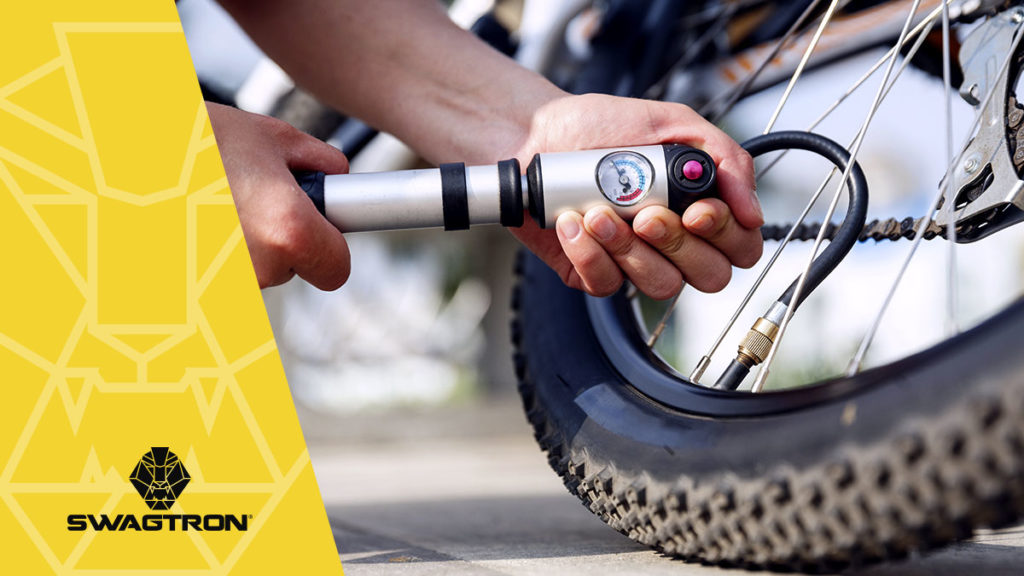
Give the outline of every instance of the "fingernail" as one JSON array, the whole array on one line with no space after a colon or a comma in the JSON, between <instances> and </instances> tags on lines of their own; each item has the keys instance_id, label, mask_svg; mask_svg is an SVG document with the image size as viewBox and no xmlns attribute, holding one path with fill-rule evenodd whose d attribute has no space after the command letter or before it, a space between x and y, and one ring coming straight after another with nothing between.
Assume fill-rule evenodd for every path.
<instances>
[{"instance_id":1,"label":"fingernail","mask_svg":"<svg viewBox=\"0 0 1024 576\"><path fill-rule=\"evenodd\" d=\"M580 233L581 229L579 224L576 219L570 215L565 215L565 216L558 218L556 222L556 227L559 233L567 240L574 240Z\"/></svg>"},{"instance_id":2,"label":"fingernail","mask_svg":"<svg viewBox=\"0 0 1024 576\"><path fill-rule=\"evenodd\" d=\"M687 227L699 233L708 233L714 230L715 224L714 220L709 214L701 214L700 216L688 222Z\"/></svg>"},{"instance_id":3,"label":"fingernail","mask_svg":"<svg viewBox=\"0 0 1024 576\"><path fill-rule=\"evenodd\" d=\"M755 188L750 195L751 200L751 204L754 209L759 216L762 226L765 221L763 211Z\"/></svg>"},{"instance_id":4,"label":"fingernail","mask_svg":"<svg viewBox=\"0 0 1024 576\"><path fill-rule=\"evenodd\" d=\"M662 222L657 218L651 218L642 224L639 231L641 235L650 240L656 241L661 239L666 235L667 229L663 222Z\"/></svg>"},{"instance_id":5,"label":"fingernail","mask_svg":"<svg viewBox=\"0 0 1024 576\"><path fill-rule=\"evenodd\" d=\"M604 213L598 213L592 219L589 227L600 240L605 241L611 240L614 236L616 232L616 224Z\"/></svg>"}]
</instances>

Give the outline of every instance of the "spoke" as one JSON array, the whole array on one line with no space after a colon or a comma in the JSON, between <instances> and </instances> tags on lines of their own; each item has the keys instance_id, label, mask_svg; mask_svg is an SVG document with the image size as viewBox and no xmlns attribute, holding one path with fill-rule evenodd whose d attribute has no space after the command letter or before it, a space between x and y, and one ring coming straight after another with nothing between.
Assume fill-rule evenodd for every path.
<instances>
[{"instance_id":1,"label":"spoke","mask_svg":"<svg viewBox=\"0 0 1024 576\"><path fill-rule=\"evenodd\" d=\"M847 375L852 376L859 372L864 358L880 325L885 312L890 304L895 292L911 262L924 235L920 233L915 236L908 254L902 263L895 280L887 294L867 333L863 339L856 354L849 364ZM926 214L926 219L922 221L922 231L932 222L932 217L945 193L948 187L944 184L932 201Z\"/></svg>"},{"instance_id":2,"label":"spoke","mask_svg":"<svg viewBox=\"0 0 1024 576\"><path fill-rule=\"evenodd\" d=\"M672 68L687 67L706 44L724 28L734 13L746 3L738 2L722 9L718 12L715 25L709 27L707 31L692 44L688 48L677 64ZM651 333L647 343L649 348L653 348L660 337L672 316L686 283L684 282L679 290L672 299L664 315ZM671 75L671 71L654 85L651 90L659 90Z\"/></svg>"},{"instance_id":3,"label":"spoke","mask_svg":"<svg viewBox=\"0 0 1024 576\"><path fill-rule=\"evenodd\" d=\"M945 205L948 225L947 240L948 244L946 286L946 333L948 337L954 335L959 331L958 324L957 301L958 297L957 284L958 274L956 254L956 227L953 223L954 201L947 201ZM943 79L945 95L946 119L946 159L951 160L954 155L953 149L952 120L952 104L950 58L950 33L948 4L944 2L942 6L943 60ZM947 169L948 175L953 173L952 163Z\"/></svg>"},{"instance_id":4,"label":"spoke","mask_svg":"<svg viewBox=\"0 0 1024 576\"><path fill-rule=\"evenodd\" d=\"M647 340L647 344L648 348L653 348L664 331L665 328L673 315L681 295L686 286L684 281L682 286L670 302L661 319Z\"/></svg>"},{"instance_id":5,"label":"spoke","mask_svg":"<svg viewBox=\"0 0 1024 576\"><path fill-rule=\"evenodd\" d=\"M827 10L813 36L786 88L763 133L766 134L772 130L782 110L789 98L796 83L799 79L820 39L822 34L830 22L839 4L839 0L832 0Z\"/></svg>"},{"instance_id":6,"label":"spoke","mask_svg":"<svg viewBox=\"0 0 1024 576\"><path fill-rule=\"evenodd\" d=\"M756 69L749 73L741 84L731 91L725 103L721 105L716 104L720 98L705 105L698 113L703 116L707 116L713 112L714 116L709 119L712 123L716 123L731 110L737 101L745 95L751 86L785 46L789 43L792 38L804 25L806 21L817 8L822 0L814 0L774 46L771 52L767 55Z\"/></svg>"},{"instance_id":7,"label":"spoke","mask_svg":"<svg viewBox=\"0 0 1024 576\"><path fill-rule=\"evenodd\" d=\"M777 108L764 133L770 132L782 108L788 99L791 92L807 63L823 32L833 17L840 0L832 0L802 58L786 90L779 103ZM696 381L706 368L708 363L704 361L708 356L702 358L694 372L698 377L690 379ZM787 237L787 241L782 244L770 263L769 268L766 268L765 275L770 267L774 262L778 254L791 237L795 227ZM658 334L664 330L665 319L655 328ZM678 294L673 301L669 311L671 313L679 296ZM749 298L752 294L749 293L745 301L749 302ZM758 286L763 277L758 280ZM736 322L734 318L730 324ZM718 344L714 346L717 348Z\"/></svg>"},{"instance_id":8,"label":"spoke","mask_svg":"<svg viewBox=\"0 0 1024 576\"><path fill-rule=\"evenodd\" d=\"M695 383L699 381L720 346L767 276L786 247L791 241L796 231L809 214L837 170L833 168L806 205L803 211L788 232L739 305L728 322L707 352L698 363L696 367L690 375L690 380Z\"/></svg>"},{"instance_id":9,"label":"spoke","mask_svg":"<svg viewBox=\"0 0 1024 576\"><path fill-rule=\"evenodd\" d=\"M859 372L865 356L870 346L895 293L903 278L911 260L925 234L917 234L906 257L903 262L887 294L868 331L865 335L855 356L848 367L847 374L851 376ZM937 194L933 199L922 221L921 230L926 229L934 219L934 215L942 198L946 195L955 168L962 162L964 153L973 133L981 122L984 111L1000 83L996 82L989 89L985 97L977 106L979 112L968 131L968 135L960 152L952 163ZM1012 59L1014 51L1010 50L999 68L997 77L1005 73ZM946 228L953 228L953 222L949 221Z\"/></svg>"},{"instance_id":10,"label":"spoke","mask_svg":"<svg viewBox=\"0 0 1024 576\"><path fill-rule=\"evenodd\" d=\"M740 2L721 7L715 18L715 23L707 28L696 40L688 45L683 54L675 64L670 67L669 71L650 87L643 96L649 99L658 99L665 92L665 87L675 70L689 68L697 56L713 39L717 37L728 24L733 16L745 4Z\"/></svg>"},{"instance_id":11,"label":"spoke","mask_svg":"<svg viewBox=\"0 0 1024 576\"><path fill-rule=\"evenodd\" d=\"M714 342L690 374L690 380L696 383L703 375L720 346L743 312L784 250L789 244L795 232L803 222L820 197L825 187L837 170L833 167L831 171L805 206L802 212L776 250ZM919 50L940 15L940 9L935 9L929 16L915 27L910 34L917 34L918 38L883 93L883 99L887 96L911 60ZM898 51L894 46L863 75L835 102L806 129L811 131L830 114L884 64ZM774 157L766 168L759 170L762 177L785 156L784 152ZM900 49L909 42L909 37L900 45Z\"/></svg>"},{"instance_id":12,"label":"spoke","mask_svg":"<svg viewBox=\"0 0 1024 576\"><path fill-rule=\"evenodd\" d=\"M899 47L901 50L910 40L910 36L917 35L917 39L902 62L886 89L882 99L886 98L898 79L910 64L913 58L921 48L941 14L941 10L937 8L913 30ZM805 130L812 131L826 119L890 59L897 49L895 46L878 60L855 82L813 122ZM769 172L787 155L788 151L782 151L773 158L760 172L762 177Z\"/></svg>"},{"instance_id":13,"label":"spoke","mask_svg":"<svg viewBox=\"0 0 1024 576\"><path fill-rule=\"evenodd\" d=\"M725 11L731 8L735 11L751 6L768 2L769 0L738 0L719 7L710 7L686 17L683 21L684 28L688 28L704 24L711 21L719 19Z\"/></svg>"},{"instance_id":14,"label":"spoke","mask_svg":"<svg viewBox=\"0 0 1024 576\"><path fill-rule=\"evenodd\" d=\"M636 286L632 283L628 283L626 290L626 298L630 300L634 300L638 297L640 293Z\"/></svg>"},{"instance_id":15,"label":"spoke","mask_svg":"<svg viewBox=\"0 0 1024 576\"><path fill-rule=\"evenodd\" d=\"M903 41L891 48L870 67L868 71L864 74L841 96L822 113L811 125L807 130L812 130L824 120L855 91L861 87L881 66L891 59L895 53L909 43L911 37L916 36L917 38L889 85L883 98L887 96L893 85L920 49L941 13L940 9L936 8L930 14L914 27Z\"/></svg>"},{"instance_id":16,"label":"spoke","mask_svg":"<svg viewBox=\"0 0 1024 576\"><path fill-rule=\"evenodd\" d=\"M714 122L719 121L735 104L738 99L745 95L746 91L771 61L775 58L796 28L803 25L799 21L774 47L769 57L765 59L757 69L747 75L742 84L736 89L730 91L729 100L720 113L715 110L714 102L709 103L701 109L700 114L715 112ZM936 7L928 16L915 26L908 36L908 40L898 47L903 48L912 36L919 36L918 42L907 58L912 58L923 42L923 37L929 33L935 22L942 13L941 7ZM896 47L893 47L884 55L838 100L834 103L815 122L812 127L816 126L887 61ZM843 9L850 0L845 0L840 4L839 9ZM950 4L954 0L946 0L946 5ZM927 25L927 31L921 32ZM801 19L807 16L805 12ZM820 1L816 0L815 5Z\"/></svg>"},{"instance_id":17,"label":"spoke","mask_svg":"<svg viewBox=\"0 0 1024 576\"><path fill-rule=\"evenodd\" d=\"M800 301L809 270L824 239L826 231L846 185L867 131L881 103L894 68L898 55L898 49L891 56L871 107L850 151L850 157L816 238L808 260L800 276L791 300L792 305L788 305L776 338L759 372L751 391L756 393L761 391L770 372L770 367L781 345L785 332ZM902 46L907 37L921 0L915 0L905 21L896 46ZM919 234L917 238L923 238L924 234Z\"/></svg>"}]
</instances>

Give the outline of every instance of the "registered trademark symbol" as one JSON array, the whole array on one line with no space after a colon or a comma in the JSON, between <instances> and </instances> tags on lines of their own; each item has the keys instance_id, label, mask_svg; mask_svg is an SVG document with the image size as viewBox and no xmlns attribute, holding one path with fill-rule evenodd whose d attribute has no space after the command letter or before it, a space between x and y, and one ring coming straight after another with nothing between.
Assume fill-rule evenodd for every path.
<instances>
[{"instance_id":1,"label":"registered trademark symbol","mask_svg":"<svg viewBox=\"0 0 1024 576\"><path fill-rule=\"evenodd\" d=\"M247 516L249 520L253 519L253 515L252 514L248 514Z\"/></svg>"}]
</instances>

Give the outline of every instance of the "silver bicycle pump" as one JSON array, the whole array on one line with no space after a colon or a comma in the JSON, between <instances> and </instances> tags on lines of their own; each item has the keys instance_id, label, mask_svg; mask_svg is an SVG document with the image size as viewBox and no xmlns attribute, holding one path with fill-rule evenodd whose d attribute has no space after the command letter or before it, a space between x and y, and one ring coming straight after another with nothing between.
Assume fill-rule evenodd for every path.
<instances>
[{"instance_id":1,"label":"silver bicycle pump","mask_svg":"<svg viewBox=\"0 0 1024 576\"><path fill-rule=\"evenodd\" d=\"M343 232L443 227L446 231L467 229L472 225L495 224L516 228L524 223L524 212L529 212L542 228L551 228L560 214L569 210L583 212L602 203L628 221L645 207L655 205L667 207L680 214L695 201L715 195L716 166L707 153L685 145L668 144L535 155L523 176L517 159L505 160L495 165L466 167L463 163L444 164L435 169L335 175L312 172L296 174L297 180L323 215Z\"/></svg>"}]
</instances>

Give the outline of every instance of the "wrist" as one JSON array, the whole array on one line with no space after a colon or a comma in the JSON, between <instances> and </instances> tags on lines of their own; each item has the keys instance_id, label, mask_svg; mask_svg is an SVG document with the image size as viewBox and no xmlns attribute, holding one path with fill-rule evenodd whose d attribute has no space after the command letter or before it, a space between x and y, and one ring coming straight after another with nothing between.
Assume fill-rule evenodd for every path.
<instances>
[{"instance_id":1,"label":"wrist","mask_svg":"<svg viewBox=\"0 0 1024 576\"><path fill-rule=\"evenodd\" d=\"M537 152L555 152L593 148L591 140L595 133L581 132L582 127L594 124L593 114L595 109L596 99L605 98L601 95L575 95L559 90L559 95L550 98L533 111L528 124L525 128L525 134L511 154L523 163L528 163ZM599 132L609 132L606 125Z\"/></svg>"},{"instance_id":2,"label":"wrist","mask_svg":"<svg viewBox=\"0 0 1024 576\"><path fill-rule=\"evenodd\" d=\"M516 65L516 69L500 82L491 83L481 87L481 92L465 95L469 101L460 122L451 130L458 156L457 160L475 164L491 163L516 157L522 162L528 162L535 151L542 147L540 140L547 130L550 109L557 106L558 101L571 96L541 76Z\"/></svg>"}]
</instances>

